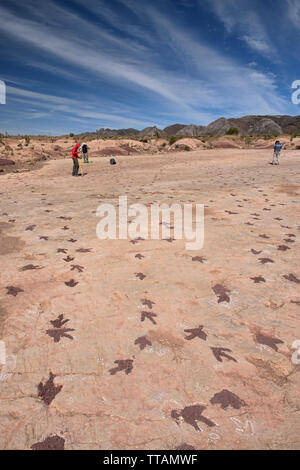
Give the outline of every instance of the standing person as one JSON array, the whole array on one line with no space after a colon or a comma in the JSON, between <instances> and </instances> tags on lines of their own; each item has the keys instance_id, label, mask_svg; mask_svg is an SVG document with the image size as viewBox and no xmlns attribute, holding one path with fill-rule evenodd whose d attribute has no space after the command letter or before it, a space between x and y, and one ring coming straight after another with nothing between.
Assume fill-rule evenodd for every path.
<instances>
[{"instance_id":1,"label":"standing person","mask_svg":"<svg viewBox=\"0 0 300 470\"><path fill-rule=\"evenodd\" d=\"M80 144L78 143L76 143L74 147L72 149L73 168L72 176L78 176L79 166L78 160L79 156L79 152Z\"/></svg>"},{"instance_id":2,"label":"standing person","mask_svg":"<svg viewBox=\"0 0 300 470\"><path fill-rule=\"evenodd\" d=\"M274 147L274 151L272 164L275 165L279 165L279 158L282 147L282 143L281 145L280 141L276 141Z\"/></svg>"},{"instance_id":3,"label":"standing person","mask_svg":"<svg viewBox=\"0 0 300 470\"><path fill-rule=\"evenodd\" d=\"M81 148L82 153L83 155L83 159L84 163L88 163L88 147L86 143L82 143Z\"/></svg>"}]
</instances>

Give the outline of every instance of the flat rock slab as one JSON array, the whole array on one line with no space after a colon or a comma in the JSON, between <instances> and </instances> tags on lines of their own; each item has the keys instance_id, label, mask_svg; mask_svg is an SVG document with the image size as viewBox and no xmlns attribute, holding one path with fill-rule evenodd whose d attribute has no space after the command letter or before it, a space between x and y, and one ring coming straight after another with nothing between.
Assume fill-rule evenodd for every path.
<instances>
[{"instance_id":1,"label":"flat rock slab","mask_svg":"<svg viewBox=\"0 0 300 470\"><path fill-rule=\"evenodd\" d=\"M0 249L0 339L5 342L0 344L0 449L298 449L300 445L300 366L292 361L294 342L300 340L299 239L300 153L285 151L279 167L268 165L273 153L267 150L215 149L156 155L119 156L117 167L111 168L108 157L93 158L93 165L86 165L84 178L72 178L72 159L49 161L42 168L26 173L1 174ZM164 240L148 240L142 235L134 240L99 240L96 235L98 204L117 203L120 195L128 195L128 204L143 203L149 208L152 203L205 204L205 240L203 250L187 251L184 240L175 240L172 225Z\"/></svg>"}]
</instances>

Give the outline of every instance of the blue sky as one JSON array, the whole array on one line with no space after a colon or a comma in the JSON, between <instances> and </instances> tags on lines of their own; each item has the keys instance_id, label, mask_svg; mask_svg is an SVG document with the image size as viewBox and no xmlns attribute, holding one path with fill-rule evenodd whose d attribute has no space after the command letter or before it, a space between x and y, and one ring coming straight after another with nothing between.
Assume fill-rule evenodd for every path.
<instances>
[{"instance_id":1,"label":"blue sky","mask_svg":"<svg viewBox=\"0 0 300 470\"><path fill-rule=\"evenodd\" d=\"M140 129L154 125L161 127L176 123L205 125L220 117L238 117L249 114L300 115L300 106L291 103L292 81L300 80L299 53L300 27L300 0L75 0L71 1L1 0L0 11L0 79L6 82L6 105L0 105L0 132L60 135L71 132L77 133L104 127L117 128L132 127Z\"/></svg>"}]
</instances>

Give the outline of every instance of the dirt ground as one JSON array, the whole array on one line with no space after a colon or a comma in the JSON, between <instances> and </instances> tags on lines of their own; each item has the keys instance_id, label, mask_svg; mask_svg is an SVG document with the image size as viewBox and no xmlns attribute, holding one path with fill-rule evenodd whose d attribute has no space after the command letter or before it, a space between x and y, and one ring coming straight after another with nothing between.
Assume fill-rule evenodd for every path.
<instances>
[{"instance_id":1,"label":"dirt ground","mask_svg":"<svg viewBox=\"0 0 300 470\"><path fill-rule=\"evenodd\" d=\"M125 156L143 154L149 155L187 151L221 149L268 149L272 149L276 138L268 136L263 137L259 136L230 136L226 135L221 137L211 136L192 138L187 137L179 138L172 144L168 138L145 137L141 138L128 138L124 137L95 139L82 136L69 137L29 136L28 140L21 136L17 137L6 137L0 138L0 175L38 169L46 162L55 159L69 159L76 141L80 143L87 142L90 158L103 157ZM285 150L300 150L300 137L293 138L289 135L283 135L279 137Z\"/></svg>"},{"instance_id":2,"label":"dirt ground","mask_svg":"<svg viewBox=\"0 0 300 470\"><path fill-rule=\"evenodd\" d=\"M135 155L117 157L118 165L110 166L108 157L92 157L93 163L84 166L85 176L76 178L71 176L72 159L50 160L34 172L0 174L0 263L0 336L5 346L5 360L0 370L0 449L59 448L74 449L297 449L300 445L300 365L295 363L294 340L300 340L299 198L300 194L300 151L287 150L283 153L280 166L270 166L272 150L229 149ZM96 234L98 204L105 202L117 204L119 195L128 195L128 203L205 203L205 243L200 251L187 251L183 240L99 240Z\"/></svg>"}]
</instances>

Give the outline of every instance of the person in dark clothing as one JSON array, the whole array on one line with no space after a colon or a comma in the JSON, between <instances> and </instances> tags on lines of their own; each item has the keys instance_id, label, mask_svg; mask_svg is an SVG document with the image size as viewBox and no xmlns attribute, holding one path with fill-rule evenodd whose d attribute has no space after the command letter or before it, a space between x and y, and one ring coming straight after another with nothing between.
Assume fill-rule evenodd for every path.
<instances>
[{"instance_id":1,"label":"person in dark clothing","mask_svg":"<svg viewBox=\"0 0 300 470\"><path fill-rule=\"evenodd\" d=\"M80 146L80 144L79 143L75 143L77 144L73 147L72 151L73 167L72 176L78 176L79 167L78 158L79 158L79 154L78 150Z\"/></svg>"},{"instance_id":2,"label":"person in dark clothing","mask_svg":"<svg viewBox=\"0 0 300 470\"><path fill-rule=\"evenodd\" d=\"M85 163L89 163L88 154L88 147L86 143L82 143L81 148L81 150L84 164Z\"/></svg>"},{"instance_id":3,"label":"person in dark clothing","mask_svg":"<svg viewBox=\"0 0 300 470\"><path fill-rule=\"evenodd\" d=\"M282 143L281 145L280 141L276 141L274 147L274 151L272 164L275 165L279 165L279 158L282 147Z\"/></svg>"}]
</instances>

